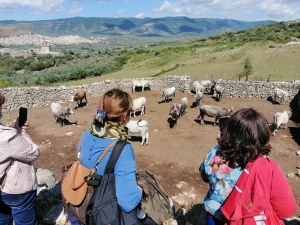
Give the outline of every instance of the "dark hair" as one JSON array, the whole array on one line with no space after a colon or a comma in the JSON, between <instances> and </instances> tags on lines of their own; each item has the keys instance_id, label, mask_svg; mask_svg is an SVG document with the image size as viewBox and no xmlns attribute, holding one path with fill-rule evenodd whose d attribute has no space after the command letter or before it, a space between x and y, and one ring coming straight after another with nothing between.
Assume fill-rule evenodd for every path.
<instances>
[{"instance_id":1,"label":"dark hair","mask_svg":"<svg viewBox=\"0 0 300 225\"><path fill-rule=\"evenodd\" d=\"M245 108L247 109L242 109L233 114L228 123L222 132L220 137L218 140L221 149L217 151L217 155L221 156L228 164L231 168L235 168L240 167L243 169L245 168L248 162L256 160L260 155L268 155L271 149L269 142L270 138L270 132L269 125L266 119L263 114L257 111L252 108Z\"/></svg>"},{"instance_id":2,"label":"dark hair","mask_svg":"<svg viewBox=\"0 0 300 225\"><path fill-rule=\"evenodd\" d=\"M0 92L0 106L4 104L5 100L5 96Z\"/></svg>"},{"instance_id":3,"label":"dark hair","mask_svg":"<svg viewBox=\"0 0 300 225\"><path fill-rule=\"evenodd\" d=\"M106 118L110 120L114 120L119 122L121 125L125 125L129 120L129 114L131 110L132 106L132 100L129 94L126 92L122 90L116 88L108 91L104 94L100 101L99 105L99 109L103 110L106 114Z\"/></svg>"}]
</instances>

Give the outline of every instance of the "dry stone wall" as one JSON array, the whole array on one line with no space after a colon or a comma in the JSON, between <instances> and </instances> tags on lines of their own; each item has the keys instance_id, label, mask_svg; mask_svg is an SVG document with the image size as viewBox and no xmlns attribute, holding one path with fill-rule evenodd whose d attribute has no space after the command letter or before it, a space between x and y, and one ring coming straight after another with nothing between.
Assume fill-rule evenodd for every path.
<instances>
[{"instance_id":1,"label":"dry stone wall","mask_svg":"<svg viewBox=\"0 0 300 225\"><path fill-rule=\"evenodd\" d=\"M240 81L236 81L222 80L217 82L217 84L225 88L224 92L224 96L230 97L251 98L261 98L266 99L270 97L271 95L273 98L275 88L279 88L283 90L286 90L289 94L288 98L291 99L298 93L300 87L300 83L280 82L262 82L252 81L248 82Z\"/></svg>"},{"instance_id":2,"label":"dry stone wall","mask_svg":"<svg viewBox=\"0 0 300 225\"><path fill-rule=\"evenodd\" d=\"M117 87L130 92L132 88L132 79L127 79L123 80L108 80L101 82L86 85L74 86L39 87L9 88L0 89L0 91L4 93L6 97L5 110L10 110L18 108L22 106L25 107L35 107L50 104L53 102L61 102L59 103L70 101L76 92L82 87L86 89L88 97L92 97L101 95L107 90L111 88ZM220 86L225 87L224 96L230 97L251 98L267 98L273 95L275 87L288 91L290 100L298 93L300 87L300 83L280 82L249 82L225 80L218 80L217 82ZM143 80L150 80L150 90L162 90L162 89L174 86L177 91L186 92L190 90L191 84L190 76L178 76L167 76L156 78L146 78Z\"/></svg>"},{"instance_id":3,"label":"dry stone wall","mask_svg":"<svg viewBox=\"0 0 300 225\"><path fill-rule=\"evenodd\" d=\"M98 96L104 93L106 90L117 87L127 91L131 93L132 87L131 79L126 79L124 80L108 80L101 82L91 84L87 85L73 86L42 87L38 87L8 88L0 89L0 91L4 93L6 98L6 102L4 106L4 110L10 110L18 108L22 106L25 107L35 107L50 104L53 102L61 102L59 103L70 101L76 92L82 87L86 89L88 98L91 97ZM152 78L145 78L144 80L150 80L150 90L160 90L174 86L177 91L188 92L190 85L190 76L164 76L166 77Z\"/></svg>"}]
</instances>

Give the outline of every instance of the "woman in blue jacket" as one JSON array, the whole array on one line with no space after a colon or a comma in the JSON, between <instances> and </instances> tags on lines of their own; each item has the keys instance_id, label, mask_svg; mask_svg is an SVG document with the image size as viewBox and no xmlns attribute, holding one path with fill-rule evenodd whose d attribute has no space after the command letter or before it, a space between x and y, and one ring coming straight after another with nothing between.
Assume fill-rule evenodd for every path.
<instances>
[{"instance_id":1,"label":"woman in blue jacket","mask_svg":"<svg viewBox=\"0 0 300 225\"><path fill-rule=\"evenodd\" d=\"M119 89L113 89L106 92L100 102L95 119L89 130L84 133L81 140L78 144L78 150L82 165L90 169L94 167L99 157L109 144L120 139L125 141L127 138L127 131L125 130L125 126L129 120L131 108L132 108L132 101L129 94ZM124 148L115 166L114 170L116 186L116 194L118 203L125 212L130 212L137 207L142 198L142 189L137 185L136 176L136 164L134 156L134 150L131 144L127 144ZM97 172L99 175L103 175L107 163L112 151L112 147L102 160L98 167ZM80 221L68 212L70 221L72 225L81 224Z\"/></svg>"}]
</instances>

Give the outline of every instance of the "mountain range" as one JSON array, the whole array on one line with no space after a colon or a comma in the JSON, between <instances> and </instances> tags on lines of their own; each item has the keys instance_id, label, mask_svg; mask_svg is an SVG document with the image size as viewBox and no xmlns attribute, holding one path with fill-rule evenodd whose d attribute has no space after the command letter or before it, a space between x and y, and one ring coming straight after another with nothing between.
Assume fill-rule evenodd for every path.
<instances>
[{"instance_id":1,"label":"mountain range","mask_svg":"<svg viewBox=\"0 0 300 225\"><path fill-rule=\"evenodd\" d=\"M276 23L276 21L267 20L263 21L243 21L227 19L201 18L175 17L153 18L145 18L141 19L135 18L120 18L82 17L74 17L72 18L68 18L51 20L31 21L18 21L10 20L0 21L0 36L6 36L3 34L1 35L1 30L10 29L28 31L46 35L62 35L73 34L86 36L103 35L131 36L148 37L169 37L192 36L204 36L222 33L229 31L233 31L242 30L262 25Z\"/></svg>"}]
</instances>

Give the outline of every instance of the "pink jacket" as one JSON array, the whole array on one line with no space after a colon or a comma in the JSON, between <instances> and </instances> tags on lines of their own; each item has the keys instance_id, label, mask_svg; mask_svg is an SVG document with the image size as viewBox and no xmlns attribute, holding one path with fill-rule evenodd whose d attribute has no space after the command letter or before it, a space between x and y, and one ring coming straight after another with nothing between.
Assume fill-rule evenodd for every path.
<instances>
[{"instance_id":1,"label":"pink jacket","mask_svg":"<svg viewBox=\"0 0 300 225\"><path fill-rule=\"evenodd\" d=\"M274 212L279 218L282 217L284 218L292 216L297 210L297 205L290 187L285 177L278 164L274 161L260 156L255 162L248 163L246 168L245 168L231 193L221 208L223 215L230 221L226 224L235 225L246 225L271 224L268 220L270 213L270 206L272 207Z\"/></svg>"},{"instance_id":2,"label":"pink jacket","mask_svg":"<svg viewBox=\"0 0 300 225\"><path fill-rule=\"evenodd\" d=\"M39 147L33 143L30 137L27 133L18 133L15 128L8 127L0 124L0 179L4 174L7 169L7 173L2 185L1 190L6 193L13 194L20 194L35 190L37 189L37 181L35 169L33 163L38 157L40 153Z\"/></svg>"}]
</instances>

